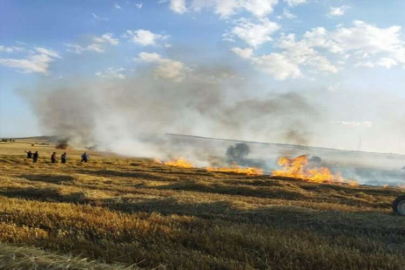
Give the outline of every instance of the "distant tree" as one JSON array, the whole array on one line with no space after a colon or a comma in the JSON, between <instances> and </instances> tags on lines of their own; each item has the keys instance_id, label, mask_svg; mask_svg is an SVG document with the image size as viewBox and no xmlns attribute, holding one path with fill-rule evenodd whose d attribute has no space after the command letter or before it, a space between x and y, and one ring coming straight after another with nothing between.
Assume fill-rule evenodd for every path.
<instances>
[{"instance_id":1,"label":"distant tree","mask_svg":"<svg viewBox=\"0 0 405 270\"><path fill-rule=\"evenodd\" d=\"M314 156L312 157L308 160L312 163L320 164L322 161L322 159L321 158L317 156Z\"/></svg>"},{"instance_id":2,"label":"distant tree","mask_svg":"<svg viewBox=\"0 0 405 270\"><path fill-rule=\"evenodd\" d=\"M232 162L236 162L239 163L250 153L250 149L248 145L244 143L238 143L233 146L229 146L226 152L226 155L228 159L228 161Z\"/></svg>"}]
</instances>

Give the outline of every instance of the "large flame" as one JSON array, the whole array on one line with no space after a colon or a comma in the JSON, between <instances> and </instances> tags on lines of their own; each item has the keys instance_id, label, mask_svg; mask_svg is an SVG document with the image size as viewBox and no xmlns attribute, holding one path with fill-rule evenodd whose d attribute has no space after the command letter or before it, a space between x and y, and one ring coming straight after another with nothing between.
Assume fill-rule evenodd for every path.
<instances>
[{"instance_id":1,"label":"large flame","mask_svg":"<svg viewBox=\"0 0 405 270\"><path fill-rule=\"evenodd\" d=\"M214 172L228 172L241 174L254 175L263 175L263 170L259 168L247 167L249 168L242 168L235 164L231 167L229 168L221 167L223 168L207 167L206 169L207 171Z\"/></svg>"},{"instance_id":2,"label":"large flame","mask_svg":"<svg viewBox=\"0 0 405 270\"><path fill-rule=\"evenodd\" d=\"M182 158L177 159L165 162L160 161L160 160L155 158L154 161L156 163L163 164L168 166L184 168L192 168L194 167L192 163L188 162L186 159Z\"/></svg>"},{"instance_id":3,"label":"large flame","mask_svg":"<svg viewBox=\"0 0 405 270\"><path fill-rule=\"evenodd\" d=\"M325 167L315 168L310 167L308 157L307 155L302 155L295 158L291 158L283 157L278 160L278 165L284 168L280 170L276 170L272 171L272 176L279 176L300 179L311 182L322 183L346 183L352 186L357 186L358 184L354 181L348 181L343 178L340 174L333 174L329 169Z\"/></svg>"}]
</instances>

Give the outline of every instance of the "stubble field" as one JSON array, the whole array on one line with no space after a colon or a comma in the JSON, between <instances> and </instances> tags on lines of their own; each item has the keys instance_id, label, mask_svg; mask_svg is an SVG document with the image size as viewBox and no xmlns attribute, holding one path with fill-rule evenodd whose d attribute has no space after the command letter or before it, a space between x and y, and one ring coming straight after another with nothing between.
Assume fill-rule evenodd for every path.
<instances>
[{"instance_id":1,"label":"stubble field","mask_svg":"<svg viewBox=\"0 0 405 270\"><path fill-rule=\"evenodd\" d=\"M64 150L55 150L54 145L18 139L16 143L0 143L0 269L205 269L405 269L405 218L392 215L391 202L402 193L401 189L310 183L298 180L266 176L249 176L241 174L211 172L197 168L184 169L156 163L152 160L120 157L104 153L90 152L90 163L80 164L80 150L68 150L68 164L50 164L50 153L56 151L60 155ZM24 150L40 150L40 159L36 165L25 158Z\"/></svg>"}]
</instances>

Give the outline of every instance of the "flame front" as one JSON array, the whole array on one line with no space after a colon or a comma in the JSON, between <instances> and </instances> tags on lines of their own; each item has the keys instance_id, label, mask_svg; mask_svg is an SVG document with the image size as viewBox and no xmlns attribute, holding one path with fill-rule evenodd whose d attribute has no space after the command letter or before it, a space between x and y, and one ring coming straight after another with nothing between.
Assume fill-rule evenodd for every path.
<instances>
[{"instance_id":1,"label":"flame front","mask_svg":"<svg viewBox=\"0 0 405 270\"><path fill-rule=\"evenodd\" d=\"M247 167L249 168L242 168L237 165L233 165L233 167L228 168L224 167L220 168L211 167L207 167L206 170L212 172L223 172L230 173L228 172L234 173L252 175L263 175L263 170L259 168Z\"/></svg>"},{"instance_id":2,"label":"flame front","mask_svg":"<svg viewBox=\"0 0 405 270\"><path fill-rule=\"evenodd\" d=\"M308 167L309 163L308 156L302 155L292 159L285 157L280 158L278 161L278 165L284 169L271 171L273 176L279 176L300 179L311 182L322 183L346 183L353 187L359 185L354 181L347 181L339 174L334 175L327 167L315 168Z\"/></svg>"},{"instance_id":3,"label":"flame front","mask_svg":"<svg viewBox=\"0 0 405 270\"><path fill-rule=\"evenodd\" d=\"M187 160L183 158L180 158L175 160L164 162L164 165L176 167L185 168L192 168L194 167L192 163L188 162Z\"/></svg>"}]
</instances>

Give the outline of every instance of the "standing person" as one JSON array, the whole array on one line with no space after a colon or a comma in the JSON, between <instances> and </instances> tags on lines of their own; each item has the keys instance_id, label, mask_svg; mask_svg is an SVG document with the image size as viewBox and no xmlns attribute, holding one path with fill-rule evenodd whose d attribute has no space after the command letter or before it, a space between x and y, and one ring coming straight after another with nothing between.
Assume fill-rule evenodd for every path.
<instances>
[{"instance_id":1,"label":"standing person","mask_svg":"<svg viewBox=\"0 0 405 270\"><path fill-rule=\"evenodd\" d=\"M37 150L33 155L33 162L36 163L39 157L39 154Z\"/></svg>"},{"instance_id":2,"label":"standing person","mask_svg":"<svg viewBox=\"0 0 405 270\"><path fill-rule=\"evenodd\" d=\"M85 162L86 164L88 160L88 154L87 156L86 152L81 156L82 158L81 163Z\"/></svg>"},{"instance_id":3,"label":"standing person","mask_svg":"<svg viewBox=\"0 0 405 270\"><path fill-rule=\"evenodd\" d=\"M30 151L26 152L28 151L25 151L27 155L27 159L31 159L33 155L34 154Z\"/></svg>"},{"instance_id":4,"label":"standing person","mask_svg":"<svg viewBox=\"0 0 405 270\"><path fill-rule=\"evenodd\" d=\"M53 152L52 156L51 154L51 161L52 163L56 163L57 159L56 161L56 152Z\"/></svg>"},{"instance_id":5,"label":"standing person","mask_svg":"<svg viewBox=\"0 0 405 270\"><path fill-rule=\"evenodd\" d=\"M61 157L61 163L65 164L67 159L67 155L66 152L62 154Z\"/></svg>"}]
</instances>

